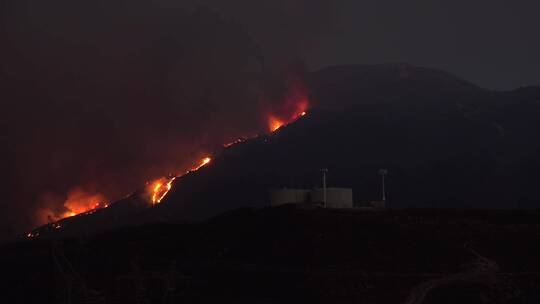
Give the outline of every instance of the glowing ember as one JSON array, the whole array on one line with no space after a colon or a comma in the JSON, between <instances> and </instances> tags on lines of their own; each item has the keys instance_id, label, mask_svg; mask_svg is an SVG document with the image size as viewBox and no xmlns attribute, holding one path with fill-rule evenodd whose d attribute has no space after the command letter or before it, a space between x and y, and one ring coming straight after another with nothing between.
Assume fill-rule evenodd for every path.
<instances>
[{"instance_id":1,"label":"glowing ember","mask_svg":"<svg viewBox=\"0 0 540 304\"><path fill-rule=\"evenodd\" d=\"M253 136L245 137L241 137L232 142L221 145L225 148L228 148L234 145L239 144L245 142L250 139L256 138L259 136L257 135L251 135Z\"/></svg>"},{"instance_id":2,"label":"glowing ember","mask_svg":"<svg viewBox=\"0 0 540 304\"><path fill-rule=\"evenodd\" d=\"M239 138L234 141L229 143L223 144L223 147L226 148L230 147L237 144L244 142L246 140L243 138Z\"/></svg>"},{"instance_id":3,"label":"glowing ember","mask_svg":"<svg viewBox=\"0 0 540 304\"><path fill-rule=\"evenodd\" d=\"M39 232L35 231L37 232L29 232L27 235L28 238L34 238L39 236Z\"/></svg>"}]
</instances>

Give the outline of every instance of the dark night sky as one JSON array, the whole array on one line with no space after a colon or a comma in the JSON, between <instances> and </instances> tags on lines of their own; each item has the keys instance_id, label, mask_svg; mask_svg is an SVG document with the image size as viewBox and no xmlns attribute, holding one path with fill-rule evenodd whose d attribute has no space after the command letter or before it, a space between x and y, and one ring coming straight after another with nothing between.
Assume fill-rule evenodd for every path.
<instances>
[{"instance_id":1,"label":"dark night sky","mask_svg":"<svg viewBox=\"0 0 540 304\"><path fill-rule=\"evenodd\" d=\"M284 90L282 83L285 67L292 61L303 60L311 70L334 64L403 62L442 69L489 89L506 89L540 84L540 42L538 38L540 2L536 1L401 1L380 0L358 1L287 0L265 1L231 0L202 0L189 2L203 4L205 9L179 0L106 0L82 1L0 0L0 98L3 110L0 119L2 152L2 200L0 204L0 238L33 226L36 210L43 207L60 209L68 192L75 187L83 187L87 192L99 191L113 198L130 191L141 182L175 168L183 168L194 159L212 150L215 145L235 137L259 131L264 123L260 113L277 108Z\"/></svg>"}]
</instances>

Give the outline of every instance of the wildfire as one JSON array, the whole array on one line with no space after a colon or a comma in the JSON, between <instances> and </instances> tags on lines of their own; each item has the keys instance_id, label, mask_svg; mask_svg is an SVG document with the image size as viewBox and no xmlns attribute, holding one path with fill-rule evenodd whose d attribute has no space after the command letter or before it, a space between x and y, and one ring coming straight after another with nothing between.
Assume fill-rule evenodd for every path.
<instances>
[{"instance_id":1,"label":"wildfire","mask_svg":"<svg viewBox=\"0 0 540 304\"><path fill-rule=\"evenodd\" d=\"M152 199L151 197L152 204L156 204L160 203L170 190L172 186L172 182L176 179L173 177L166 180L168 181L163 181L163 179L157 180L159 181L154 182L153 188Z\"/></svg>"},{"instance_id":2,"label":"wildfire","mask_svg":"<svg viewBox=\"0 0 540 304\"><path fill-rule=\"evenodd\" d=\"M39 212L40 222L49 222L55 230L63 227L57 222L62 219L75 216L83 213L90 214L95 212L99 209L106 208L109 206L104 196L100 194L86 192L80 188L76 188L68 193L68 198L64 203L64 211L60 213L49 209L43 209ZM288 97L279 109L276 109L268 114L268 128L270 132L274 132L306 115L308 108L308 100L306 92L302 87L292 87ZM212 161L212 157L205 157L193 167L182 174L160 178L148 184L147 192L152 205L160 204L167 195L171 189L174 181L178 178L198 170L207 165ZM257 135L246 137L241 137L229 143L223 144L224 149L246 141L249 139L259 137ZM27 233L28 238L39 237L39 231Z\"/></svg>"},{"instance_id":3,"label":"wildfire","mask_svg":"<svg viewBox=\"0 0 540 304\"><path fill-rule=\"evenodd\" d=\"M109 207L104 196L100 194L89 193L81 189L73 189L68 195L68 199L65 201L64 206L67 210L60 216L60 219L75 216L79 214L95 212L96 210Z\"/></svg>"},{"instance_id":4,"label":"wildfire","mask_svg":"<svg viewBox=\"0 0 540 304\"><path fill-rule=\"evenodd\" d=\"M196 171L200 169L202 167L206 165L211 162L211 158L209 157L205 157L207 158L203 158L198 166L187 172L189 172Z\"/></svg>"},{"instance_id":5,"label":"wildfire","mask_svg":"<svg viewBox=\"0 0 540 304\"><path fill-rule=\"evenodd\" d=\"M269 115L268 121L268 125L270 132L274 132L284 126L289 124L306 115L307 113L307 101L304 101L297 104L295 110L292 115L286 115L285 118L279 118L275 115Z\"/></svg>"},{"instance_id":6,"label":"wildfire","mask_svg":"<svg viewBox=\"0 0 540 304\"><path fill-rule=\"evenodd\" d=\"M36 221L42 224L48 223L53 225L55 229L60 229L60 225L56 223L65 218L72 217L81 214L90 214L100 209L108 207L107 199L101 194L86 190L80 187L76 187L67 193L67 198L64 199L63 207L59 208L54 208L44 207L37 210L36 215ZM63 197L60 196L46 195L43 198L43 202L47 205L52 205Z\"/></svg>"},{"instance_id":7,"label":"wildfire","mask_svg":"<svg viewBox=\"0 0 540 304\"><path fill-rule=\"evenodd\" d=\"M287 93L284 99L280 102L278 107L272 108L268 116L268 128L270 132L274 132L284 126L289 124L306 115L309 105L308 91L303 82L298 79L290 78L288 86Z\"/></svg>"},{"instance_id":8,"label":"wildfire","mask_svg":"<svg viewBox=\"0 0 540 304\"><path fill-rule=\"evenodd\" d=\"M277 130L282 127L285 123L281 120L271 115L269 118L269 128L271 132L273 132Z\"/></svg>"},{"instance_id":9,"label":"wildfire","mask_svg":"<svg viewBox=\"0 0 540 304\"><path fill-rule=\"evenodd\" d=\"M206 157L201 160L199 164L187 171L183 174L176 177L161 178L151 184L151 201L153 205L158 204L161 202L171 189L173 181L177 178L198 170L203 167L210 163L212 159L210 157Z\"/></svg>"},{"instance_id":10,"label":"wildfire","mask_svg":"<svg viewBox=\"0 0 540 304\"><path fill-rule=\"evenodd\" d=\"M285 103L284 108L280 110L278 114L270 114L268 117L268 125L270 132L274 132L282 127L291 123L306 115L307 114L308 102L305 92L296 88L287 99ZM150 184L151 200L152 204L157 204L161 202L171 189L173 181L177 178L190 173L196 171L210 163L212 159L207 157L202 159L198 165L187 171L183 174L176 177L168 178L161 178ZM223 147L227 148L233 145L246 141L248 138L239 138L232 142L224 144ZM249 138L257 137L256 135Z\"/></svg>"}]
</instances>

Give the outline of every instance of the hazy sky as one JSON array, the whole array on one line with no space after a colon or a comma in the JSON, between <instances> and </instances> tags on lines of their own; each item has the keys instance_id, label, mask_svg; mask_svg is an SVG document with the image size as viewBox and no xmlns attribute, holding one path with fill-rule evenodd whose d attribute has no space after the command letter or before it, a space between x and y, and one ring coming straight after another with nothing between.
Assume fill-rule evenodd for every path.
<instances>
[{"instance_id":1,"label":"hazy sky","mask_svg":"<svg viewBox=\"0 0 540 304\"><path fill-rule=\"evenodd\" d=\"M531 0L506 1L502 0L441 1L433 0L363 0L359 1L343 1L338 8L335 28L322 38L316 46L306 53L312 67L316 67L341 63L366 63L403 62L446 70L486 88L495 89L510 89L521 86L540 85L540 19L537 14L540 10L540 2Z\"/></svg>"}]
</instances>

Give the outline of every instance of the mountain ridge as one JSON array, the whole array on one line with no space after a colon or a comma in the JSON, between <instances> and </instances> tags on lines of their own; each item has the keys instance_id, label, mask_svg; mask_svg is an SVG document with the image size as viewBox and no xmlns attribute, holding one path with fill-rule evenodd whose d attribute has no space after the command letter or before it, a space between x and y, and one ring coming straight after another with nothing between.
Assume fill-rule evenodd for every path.
<instances>
[{"instance_id":1,"label":"mountain ridge","mask_svg":"<svg viewBox=\"0 0 540 304\"><path fill-rule=\"evenodd\" d=\"M329 168L329 185L353 188L355 203L360 204L381 198L378 169L387 167L390 172L388 180L388 207L395 208L426 207L453 208L532 208L540 201L532 186L539 181L533 172L540 167L540 145L533 141L540 127L536 119L540 113L540 100L536 99L539 88L534 87L501 93L482 89L447 73L400 64L368 66L342 66L320 70L308 75L308 81L313 107L306 116L274 133L260 136L218 151L209 165L174 181L172 189L162 203L146 209L143 202L135 195L93 215L77 217L81 222L76 230L99 230L109 227L164 221L190 221L203 219L227 210L242 207L262 207L268 205L269 190L284 187L315 187L320 185L320 168ZM343 69L352 70L363 77L353 77L336 72ZM376 94L374 101L363 102ZM407 77L403 78L403 71L407 71Z\"/></svg>"}]
</instances>

